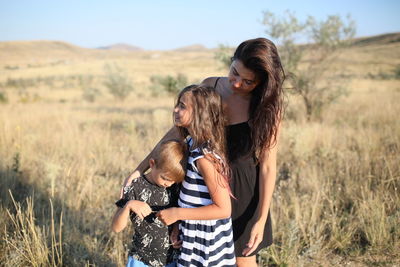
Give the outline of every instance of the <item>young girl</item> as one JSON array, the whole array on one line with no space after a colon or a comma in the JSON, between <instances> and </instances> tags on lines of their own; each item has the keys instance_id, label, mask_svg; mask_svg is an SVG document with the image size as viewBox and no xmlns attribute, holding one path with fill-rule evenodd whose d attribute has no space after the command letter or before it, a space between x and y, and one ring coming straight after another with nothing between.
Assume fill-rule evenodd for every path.
<instances>
[{"instance_id":1,"label":"young girl","mask_svg":"<svg viewBox=\"0 0 400 267\"><path fill-rule=\"evenodd\" d=\"M228 175L228 170L225 159L225 134L224 130L225 124L222 106L221 98L212 88L194 85L184 88L180 93L174 111L174 122L182 135L187 139L189 146L189 155L186 175L182 184L178 202L179 208L172 208L160 211L157 215L161 221L168 225L180 220L181 241L182 241L181 253L178 260L178 266L236 266L232 233L230 191L227 179Z\"/></svg>"}]
</instances>

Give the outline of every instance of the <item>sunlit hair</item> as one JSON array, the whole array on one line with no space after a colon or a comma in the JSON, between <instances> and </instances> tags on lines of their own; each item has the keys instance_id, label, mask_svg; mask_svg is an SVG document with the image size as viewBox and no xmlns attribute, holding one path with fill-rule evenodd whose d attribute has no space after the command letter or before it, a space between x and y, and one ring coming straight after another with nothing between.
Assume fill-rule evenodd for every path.
<instances>
[{"instance_id":1,"label":"sunlit hair","mask_svg":"<svg viewBox=\"0 0 400 267\"><path fill-rule=\"evenodd\" d=\"M197 148L201 149L206 159L210 160L214 165L216 169L228 183L229 171L226 161L226 136L225 129L226 123L223 108L221 96L211 87L196 85L190 85L182 90L179 94L176 102L176 106L178 105L183 95L188 94L192 103L192 118L189 126L193 143L192 148ZM177 126L183 138L186 138L189 134L188 128Z\"/></svg>"},{"instance_id":2,"label":"sunlit hair","mask_svg":"<svg viewBox=\"0 0 400 267\"><path fill-rule=\"evenodd\" d=\"M155 162L155 167L159 169L170 179L177 183L182 182L185 176L186 170L187 158L188 154L187 145L180 141L176 140L169 140L162 143L157 147L153 157L152 157Z\"/></svg>"},{"instance_id":3,"label":"sunlit hair","mask_svg":"<svg viewBox=\"0 0 400 267\"><path fill-rule=\"evenodd\" d=\"M254 72L259 83L252 92L251 100L249 108L249 122L251 129L253 146L257 159L265 149L269 149L276 144L277 132L279 123L282 117L283 107L283 94L282 86L285 79L285 75L276 46L270 40L263 38L255 38L243 42L237 47L232 60L240 60L246 68Z\"/></svg>"}]
</instances>

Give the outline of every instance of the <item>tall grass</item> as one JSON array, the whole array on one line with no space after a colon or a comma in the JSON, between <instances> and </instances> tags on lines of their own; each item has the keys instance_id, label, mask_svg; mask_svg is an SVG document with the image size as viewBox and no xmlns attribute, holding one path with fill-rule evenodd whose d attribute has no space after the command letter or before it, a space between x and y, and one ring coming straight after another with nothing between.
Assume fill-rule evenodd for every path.
<instances>
[{"instance_id":1,"label":"tall grass","mask_svg":"<svg viewBox=\"0 0 400 267\"><path fill-rule=\"evenodd\" d=\"M1 248L5 266L12 264L13 257L6 256L18 246L17 241L21 236L13 236L12 240L5 237L11 233L25 228L27 233L36 227L43 230L39 230L26 237L40 241L34 241L31 256L41 258L48 253L52 256L51 243L54 238L46 233L51 230L55 222L47 216L52 210L56 222L61 222L60 218L62 213L62 245L58 251L62 251L57 261L50 260L36 264L42 266L53 266L59 264L67 266L80 266L87 264L99 266L123 265L127 248L122 245L128 243L131 238L128 233L124 235L114 235L110 233L110 220L115 208L113 203L117 200L121 181L153 145L156 140L170 127L172 120L170 113L171 99L163 99L168 104L146 103L133 109L129 104L121 105L96 106L81 104L47 104L39 103L8 105L2 107L4 111L0 115L0 185L2 218L0 226L3 230L1 236ZM28 218L24 226L14 225L14 214L17 209L18 218ZM15 196L15 201L9 196L8 190ZM30 203L25 209L19 203ZM19 266L25 266L22 262Z\"/></svg>"},{"instance_id":2,"label":"tall grass","mask_svg":"<svg viewBox=\"0 0 400 267\"><path fill-rule=\"evenodd\" d=\"M6 208L6 214L10 222L10 228L5 227L4 232L4 238L5 246L2 262L7 262L8 265L21 266L62 266L62 256L63 251L62 244L62 212L58 223L58 230L55 226L52 201L50 200L51 215L49 219L50 223L49 227L45 225L42 228L37 225L35 213L33 208L34 204L32 197L26 198L26 207L23 209L21 203L16 202L10 191L10 196L13 202L14 208L13 212Z\"/></svg>"},{"instance_id":3,"label":"tall grass","mask_svg":"<svg viewBox=\"0 0 400 267\"><path fill-rule=\"evenodd\" d=\"M115 235L110 232L109 225L121 181L145 155L170 126L170 108L173 100L168 98L165 102L153 103L142 100L141 106L132 109L129 103L107 104L47 104L39 103L8 105L2 107L3 111L0 116L0 157L2 228L1 254L4 265L71 266L93 265L98 266L119 266L124 264L127 248L123 246L130 241L129 233ZM304 118L288 119L284 122L278 157L279 172L272 209L274 228L274 245L261 253L260 261L271 266L333 266L337 264L354 263L369 265L388 263L398 264L400 245L400 231L397 224L400 220L400 170L399 166L400 132L400 123L397 118L400 108L396 102L400 93L389 89L377 99L373 93L353 94L342 103L338 103L326 114L323 121L306 123ZM15 198L11 198L8 189Z\"/></svg>"},{"instance_id":4,"label":"tall grass","mask_svg":"<svg viewBox=\"0 0 400 267\"><path fill-rule=\"evenodd\" d=\"M292 124L288 121L283 134L279 156L281 167L274 196L273 209L274 221L277 225L275 233L275 244L263 254L265 261L273 265L283 266L312 265L334 266L331 256L340 257L340 263L359 261L366 264L399 264L400 254L400 229L397 225L400 220L400 155L400 124L396 115L400 110L394 99L400 95L391 91L380 95L379 101L372 94L362 102L358 102L360 95L354 95L344 103L339 104L331 111L335 116L327 114L323 123L303 124Z\"/></svg>"},{"instance_id":5,"label":"tall grass","mask_svg":"<svg viewBox=\"0 0 400 267\"><path fill-rule=\"evenodd\" d=\"M171 126L172 97L159 98L131 97L123 103L111 101L105 97L94 103L85 103L80 96L64 103L50 100L62 97L65 92L36 89L44 98L34 102L19 102L10 90L9 103L0 105L0 224L0 266L124 266L132 231L126 230L121 234L110 233L110 221L115 209L114 202L118 199L121 182ZM400 193L400 121L396 118L400 111L400 83L395 80L370 80L357 74L349 84L350 95L332 106L324 113L320 121L306 122L301 104L295 99L290 100L288 115L283 124L278 157L278 177L272 205L274 244L260 253L260 266L400 266ZM157 62L153 57L143 58L143 69L147 75L157 72L144 62ZM213 72L203 67L198 73L189 75L190 80ZM169 62L179 62L179 57L172 60L163 59L157 68L167 69ZM358 63L350 66L350 70L360 72ZM195 61L204 59L199 57L186 60ZM135 72L135 77L145 77ZM349 56L348 61L355 59Z\"/></svg>"}]
</instances>

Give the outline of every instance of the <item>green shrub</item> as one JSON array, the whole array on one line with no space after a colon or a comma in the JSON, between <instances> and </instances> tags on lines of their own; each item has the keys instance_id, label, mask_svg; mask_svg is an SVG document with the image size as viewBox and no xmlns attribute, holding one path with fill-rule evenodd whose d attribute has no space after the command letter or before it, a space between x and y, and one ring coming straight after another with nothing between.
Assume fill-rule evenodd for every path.
<instances>
[{"instance_id":1,"label":"green shrub","mask_svg":"<svg viewBox=\"0 0 400 267\"><path fill-rule=\"evenodd\" d=\"M104 84L109 91L115 98L119 100L124 100L133 90L134 92L134 88L131 81L126 75L123 71L123 70L116 65L112 66L108 64L105 66L106 78Z\"/></svg>"},{"instance_id":2,"label":"green shrub","mask_svg":"<svg viewBox=\"0 0 400 267\"><path fill-rule=\"evenodd\" d=\"M393 72L394 72L394 78L396 79L400 79L400 64L398 64L395 68Z\"/></svg>"},{"instance_id":3,"label":"green shrub","mask_svg":"<svg viewBox=\"0 0 400 267\"><path fill-rule=\"evenodd\" d=\"M6 93L4 92L0 92L0 103L4 103L2 104L8 103L8 98Z\"/></svg>"},{"instance_id":4,"label":"green shrub","mask_svg":"<svg viewBox=\"0 0 400 267\"><path fill-rule=\"evenodd\" d=\"M380 71L376 74L370 73L366 74L367 78L374 80L387 80L396 79L400 79L400 65L399 65L391 72L386 72Z\"/></svg>"},{"instance_id":5,"label":"green shrub","mask_svg":"<svg viewBox=\"0 0 400 267\"><path fill-rule=\"evenodd\" d=\"M215 53L214 57L217 61L221 62L224 68L229 68L232 60L231 60L233 53L234 49L228 46L221 44L220 44L217 51Z\"/></svg>"},{"instance_id":6,"label":"green shrub","mask_svg":"<svg viewBox=\"0 0 400 267\"><path fill-rule=\"evenodd\" d=\"M86 101L89 102L95 102L96 98L101 95L101 91L99 89L91 87L85 87L83 90L82 98Z\"/></svg>"},{"instance_id":7,"label":"green shrub","mask_svg":"<svg viewBox=\"0 0 400 267\"><path fill-rule=\"evenodd\" d=\"M312 16L308 16L307 20L301 20L296 17L293 12L287 11L283 16L279 16L271 12L265 11L263 22L266 28L265 33L280 44L279 51L285 72L289 75L291 85L297 90L289 91L297 94L303 102L305 109L306 117L308 121L321 118L321 112L338 99L346 94L344 83L349 82L343 79L329 79L329 70L333 63L335 58L349 45L356 32L355 22L348 15L347 19L332 15L322 20L318 20ZM298 45L300 35L308 45ZM312 56L307 59L305 51L307 50L312 51ZM300 62L306 63L300 67Z\"/></svg>"},{"instance_id":8,"label":"green shrub","mask_svg":"<svg viewBox=\"0 0 400 267\"><path fill-rule=\"evenodd\" d=\"M163 76L157 75L151 76L150 80L152 84L150 88L154 95L162 95L166 94L171 95L177 95L180 91L183 88L188 85L188 80L186 76L186 75L179 73L176 77L170 76L172 75Z\"/></svg>"},{"instance_id":9,"label":"green shrub","mask_svg":"<svg viewBox=\"0 0 400 267\"><path fill-rule=\"evenodd\" d=\"M4 69L9 70L18 70L19 68L19 66L15 65L16 66L6 65L4 68Z\"/></svg>"}]
</instances>

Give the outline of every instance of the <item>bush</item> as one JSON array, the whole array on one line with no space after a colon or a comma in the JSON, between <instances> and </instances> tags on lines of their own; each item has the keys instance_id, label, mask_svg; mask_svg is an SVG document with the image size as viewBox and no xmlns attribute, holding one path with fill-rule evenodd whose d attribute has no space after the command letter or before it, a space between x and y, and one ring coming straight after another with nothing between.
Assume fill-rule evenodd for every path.
<instances>
[{"instance_id":1,"label":"bush","mask_svg":"<svg viewBox=\"0 0 400 267\"><path fill-rule=\"evenodd\" d=\"M374 80L387 80L396 79L400 79L400 65L398 65L390 72L386 72L380 71L376 74L370 73L366 74L367 78Z\"/></svg>"},{"instance_id":2,"label":"bush","mask_svg":"<svg viewBox=\"0 0 400 267\"><path fill-rule=\"evenodd\" d=\"M179 73L176 77L170 76L172 75L162 76L159 75L151 76L150 80L152 84L150 88L154 95L161 95L165 94L172 95L177 95L180 91L183 88L188 85L188 80L186 76L186 75Z\"/></svg>"},{"instance_id":3,"label":"bush","mask_svg":"<svg viewBox=\"0 0 400 267\"><path fill-rule=\"evenodd\" d=\"M101 91L99 89L91 87L85 87L83 90L82 98L86 101L89 102L95 102L96 98L101 95Z\"/></svg>"},{"instance_id":4,"label":"bush","mask_svg":"<svg viewBox=\"0 0 400 267\"><path fill-rule=\"evenodd\" d=\"M324 20L318 21L310 15L306 21L301 21L292 13L288 11L282 18L270 12L265 12L263 23L266 27L266 33L280 44L279 50L285 72L291 74L290 77L295 77L291 81L296 93L300 96L305 107L307 120L314 118L321 118L321 112L340 97L346 95L345 86L341 83L345 80L339 80L335 78L329 77L329 70L335 59L346 46L350 44L350 40L354 37L356 29L354 21L348 16L347 21L338 16L329 16ZM299 36L305 39L307 45L297 45ZM306 58L306 50L311 51L310 56Z\"/></svg>"},{"instance_id":5,"label":"bush","mask_svg":"<svg viewBox=\"0 0 400 267\"><path fill-rule=\"evenodd\" d=\"M4 92L0 92L0 103L4 103L2 104L8 103L8 98L6 93Z\"/></svg>"},{"instance_id":6,"label":"bush","mask_svg":"<svg viewBox=\"0 0 400 267\"><path fill-rule=\"evenodd\" d=\"M394 78L396 79L400 79L400 64L398 65L397 65L393 72L394 72Z\"/></svg>"},{"instance_id":7,"label":"bush","mask_svg":"<svg viewBox=\"0 0 400 267\"><path fill-rule=\"evenodd\" d=\"M19 68L20 67L16 65L14 66L6 65L4 68L4 69L9 70L18 70Z\"/></svg>"},{"instance_id":8,"label":"bush","mask_svg":"<svg viewBox=\"0 0 400 267\"><path fill-rule=\"evenodd\" d=\"M126 75L123 71L122 69L115 65L113 66L107 64L105 67L106 77L104 84L108 89L109 91L116 99L123 100L133 91L134 91L134 88L131 81Z\"/></svg>"},{"instance_id":9,"label":"bush","mask_svg":"<svg viewBox=\"0 0 400 267\"><path fill-rule=\"evenodd\" d=\"M228 46L220 44L214 56L214 57L217 61L221 62L224 68L229 68L232 60L231 60L233 53L234 49Z\"/></svg>"}]
</instances>

